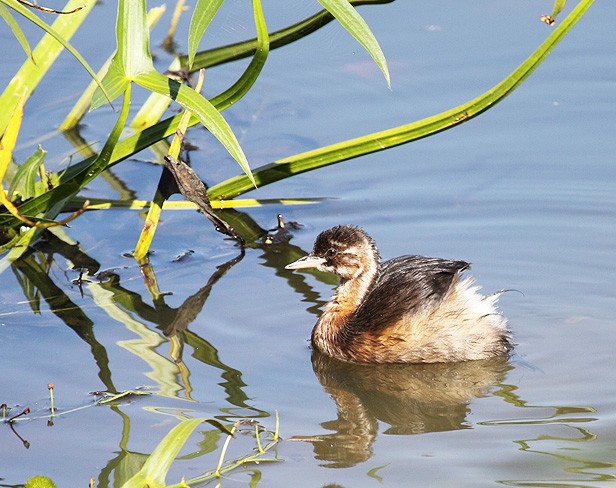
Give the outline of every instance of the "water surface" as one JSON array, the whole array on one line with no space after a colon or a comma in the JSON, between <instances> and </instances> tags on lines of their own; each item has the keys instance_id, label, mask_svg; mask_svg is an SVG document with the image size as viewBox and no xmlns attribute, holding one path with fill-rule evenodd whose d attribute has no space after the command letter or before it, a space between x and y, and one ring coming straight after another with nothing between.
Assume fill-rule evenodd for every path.
<instances>
[{"instance_id":1,"label":"water surface","mask_svg":"<svg viewBox=\"0 0 616 488\"><path fill-rule=\"evenodd\" d=\"M616 259L616 177L612 115L616 112L616 72L612 60L614 3L598 2L521 88L494 109L450 131L411 144L309 173L252 192L258 198L323 197L320 204L291 207L276 205L244 211L244 221L265 230L275 226L277 213L303 226L280 243L253 245L244 252L212 229L202 215L192 212L166 212L154 242L151 269L164 296L153 298L135 261L122 255L133 248L143 221L139 213L120 210L86 213L64 234L75 246L46 242L1 277L0 314L1 399L16 412L29 405L34 417L47 415L47 383L53 383L60 412L92 403L90 392L149 388L156 395L132 398L116 407L96 406L57 417L49 428L46 417L2 426L0 477L4 486L17 486L34 474L47 474L61 486L85 486L92 475L100 487L121 486L122 473L137 469L177 420L174 414L217 418L227 423L251 417L273 430L275 410L280 416L282 441L274 452L283 462L242 468L221 481L223 486L244 486L251 479L260 486L611 486L616 482L614 342L614 263ZM357 44L334 23L290 47L272 52L262 77L245 100L225 112L254 167L308 149L416 120L467 101L493 86L517 66L550 32L537 18L551 9L551 2L401 2L361 9L388 57L392 73L392 91ZM335 284L328 276L287 271L283 266L309 250L318 231L339 223L361 224L375 239L384 258L413 253L468 260L483 290L515 289L500 300L518 345L512 359L454 365L365 367L343 364L312 354L308 346L310 330ZM50 168L61 168L74 150L62 137L51 132L87 79L70 58L62 58L54 72L53 98L40 88L28 105L17 158L22 161L45 135ZM169 483L215 467L223 437L209 424L194 435L171 470ZM209 184L239 172L228 156L202 129L193 129L188 137L200 149L191 153L193 166ZM136 160L117 165L113 172L141 199L152 198L160 171L146 151ZM101 5L87 28L74 39L95 66L112 48L101 41L113 27L114 5ZM207 41L213 46L253 35L249 16L241 2L227 2ZM271 29L279 28L315 11L311 2L265 6ZM209 70L205 90L216 94L240 73L245 61ZM82 136L99 141L116 116L105 107L87 117ZM231 457L248 453L255 445L247 435L233 441ZM75 266L106 274L77 285ZM88 196L109 196L108 186L103 181L92 184ZM11 56L0 76L4 86L20 57ZM29 281L37 292L29 303L20 284ZM157 47L159 68L165 69L170 57ZM154 32L154 47L164 35L163 28Z\"/></svg>"}]
</instances>

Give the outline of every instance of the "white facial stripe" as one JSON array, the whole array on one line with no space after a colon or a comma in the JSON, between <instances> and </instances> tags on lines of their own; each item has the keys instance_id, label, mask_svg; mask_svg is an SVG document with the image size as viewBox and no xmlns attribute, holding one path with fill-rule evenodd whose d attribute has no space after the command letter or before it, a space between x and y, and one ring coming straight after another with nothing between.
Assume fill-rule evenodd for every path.
<instances>
[{"instance_id":1,"label":"white facial stripe","mask_svg":"<svg viewBox=\"0 0 616 488\"><path fill-rule=\"evenodd\" d=\"M362 254L364 251L362 247L357 246L354 246L350 247L341 252L341 254L350 254L355 255Z\"/></svg>"}]
</instances>

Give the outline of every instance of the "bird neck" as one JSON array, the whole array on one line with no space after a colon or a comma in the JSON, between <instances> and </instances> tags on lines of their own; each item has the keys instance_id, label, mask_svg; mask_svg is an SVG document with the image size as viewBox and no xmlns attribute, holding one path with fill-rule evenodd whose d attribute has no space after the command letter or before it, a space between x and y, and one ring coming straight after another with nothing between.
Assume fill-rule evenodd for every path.
<instances>
[{"instance_id":1,"label":"bird neck","mask_svg":"<svg viewBox=\"0 0 616 488\"><path fill-rule=\"evenodd\" d=\"M374 268L362 273L358 276L351 279L342 279L331 301L328 305L335 307L337 305L345 309L352 309L354 312L359 306L372 286L376 277L378 270L376 266Z\"/></svg>"},{"instance_id":2,"label":"bird neck","mask_svg":"<svg viewBox=\"0 0 616 488\"><path fill-rule=\"evenodd\" d=\"M345 340L352 338L354 332L347 327L349 320L357 310L376 280L379 270L379 260L375 258L366 263L353 277L341 280L337 289L331 300L326 306L312 333L312 342L318 349L335 357L343 357L341 346L344 346Z\"/></svg>"},{"instance_id":3,"label":"bird neck","mask_svg":"<svg viewBox=\"0 0 616 488\"><path fill-rule=\"evenodd\" d=\"M378 274L380 266L380 260L378 252L373 246L366 246L352 262L341 276L339 285L329 305L335 306L337 304L342 306L342 308L355 310L361 304L374 282Z\"/></svg>"}]
</instances>

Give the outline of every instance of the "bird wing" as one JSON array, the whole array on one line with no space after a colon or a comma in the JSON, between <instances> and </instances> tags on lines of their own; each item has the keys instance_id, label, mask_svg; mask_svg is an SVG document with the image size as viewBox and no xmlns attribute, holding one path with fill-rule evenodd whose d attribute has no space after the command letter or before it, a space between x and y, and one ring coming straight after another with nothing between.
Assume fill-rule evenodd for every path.
<instances>
[{"instance_id":1,"label":"bird wing","mask_svg":"<svg viewBox=\"0 0 616 488\"><path fill-rule=\"evenodd\" d=\"M459 273L469 268L470 264L464 261L451 260L418 256L402 256L382 263L379 274L370 290L351 320L362 325L362 329L376 332L398 322L405 316L437 306L447 294L457 279Z\"/></svg>"}]
</instances>

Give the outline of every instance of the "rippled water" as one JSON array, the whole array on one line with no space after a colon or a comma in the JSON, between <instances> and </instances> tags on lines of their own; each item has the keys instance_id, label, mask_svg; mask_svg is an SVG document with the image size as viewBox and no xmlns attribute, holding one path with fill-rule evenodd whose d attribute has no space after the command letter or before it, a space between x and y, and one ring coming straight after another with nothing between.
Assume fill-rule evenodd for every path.
<instances>
[{"instance_id":1,"label":"rippled water","mask_svg":"<svg viewBox=\"0 0 616 488\"><path fill-rule=\"evenodd\" d=\"M48 241L0 277L0 353L3 369L0 398L15 413L30 406L34 420L0 425L0 485L15 487L34 474L47 474L61 486L86 486L91 476L100 487L117 486L141 465L181 414L222 419L254 418L271 430L278 410L283 440L272 454L284 462L246 466L222 479L222 486L244 486L250 480L259 486L613 486L616 481L616 382L614 378L616 222L616 143L612 119L616 109L616 71L613 59L615 4L599 1L521 88L492 110L450 131L401 147L309 173L253 192L254 198L323 197L320 204L289 207L276 205L250 209L234 217L258 230L275 227L277 213L303 226L282 240L241 250L211 229L201 214L167 211L156 236L151 268L143 270L123 254L133 248L143 220L137 212L118 210L86 213L64 232L75 246ZM368 57L334 24L288 48L272 52L264 75L247 98L224 113L238 134L253 167L308 149L416 120L469 100L495 84L521 62L551 31L537 18L551 9L551 2L401 2L361 9L389 58L392 74L391 92ZM372 366L343 364L312 353L307 345L311 327L335 286L330 276L284 271L284 265L309 250L318 231L341 222L362 225L375 238L384 259L410 252L472 261L472 273L485 290L513 289L501 298L501 309L509 320L518 347L512 359L449 365ZM32 100L17 158L24 158L72 104L75 86L86 79L69 58L59 64L53 98L40 89ZM209 423L193 435L167 479L174 483L215 467L224 437ZM211 184L239 171L223 151L200 129L190 132L193 167ZM213 28L211 45L246 38L253 29L240 2L230 2ZM113 172L143 200L152 197L160 169L142 161L123 162ZM312 13L314 5L302 1L297 5L265 5L272 30ZM72 409L93 404L95 391L122 391L145 386L156 395L125 398L119 405ZM74 40L96 48L95 37L113 27L114 5L103 5L90 33ZM106 108L92 114L81 135L98 141L115 116ZM215 92L239 74L244 61L208 72L207 90ZM72 146L54 134L44 145L50 152L49 167L59 167ZM244 455L255 446L248 435L232 440L228 459ZM59 414L48 427L47 383L54 383ZM76 267L107 273L78 285ZM105 183L97 182L88 191L93 196L109 194ZM88 59L107 55L100 43ZM3 87L14 64L0 74ZM162 70L169 57L159 50ZM17 50L8 61L18 63Z\"/></svg>"}]
</instances>

